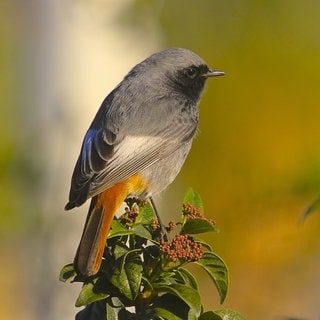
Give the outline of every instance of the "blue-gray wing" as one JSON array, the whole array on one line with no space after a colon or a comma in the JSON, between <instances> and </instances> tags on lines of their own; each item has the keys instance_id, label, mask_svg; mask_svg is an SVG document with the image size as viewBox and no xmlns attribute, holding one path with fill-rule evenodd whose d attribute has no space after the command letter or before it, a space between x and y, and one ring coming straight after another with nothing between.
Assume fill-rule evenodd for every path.
<instances>
[{"instance_id":1,"label":"blue-gray wing","mask_svg":"<svg viewBox=\"0 0 320 320\"><path fill-rule=\"evenodd\" d=\"M129 106L112 104L106 98L84 139L79 157L73 173L69 198L69 202L66 206L67 210L84 203L87 199L96 195L108 188L155 164L160 160L167 157L193 138L197 128L198 118L178 113L167 119L162 119L150 110L150 114L145 118L147 122L142 122L138 125L139 108L134 109ZM149 123L153 121L158 123Z\"/></svg>"}]
</instances>

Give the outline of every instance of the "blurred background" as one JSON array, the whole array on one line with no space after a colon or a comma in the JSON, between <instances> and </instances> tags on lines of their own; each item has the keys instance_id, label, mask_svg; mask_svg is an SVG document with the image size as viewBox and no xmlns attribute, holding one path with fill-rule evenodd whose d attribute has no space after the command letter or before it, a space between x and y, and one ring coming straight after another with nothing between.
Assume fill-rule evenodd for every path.
<instances>
[{"instance_id":1,"label":"blurred background","mask_svg":"<svg viewBox=\"0 0 320 320\"><path fill-rule=\"evenodd\" d=\"M288 317L303 319L319 319L320 275L319 233L320 214L311 215L304 223L298 223L299 214L320 194L320 33L320 1L205 0L197 1L175 0L71 0L24 0L0 1L0 86L1 90L0 145L0 220L0 306L2 319L73 319L77 310L73 305L81 285L60 283L57 278L61 267L72 261L81 233L88 205L69 212L63 210L68 194L71 175L84 134L103 99L133 66L155 51L174 46L189 48L204 58L210 66L226 72L226 77L210 80L200 106L200 132L193 145L191 153L179 177L158 200L166 221L179 218L179 210L184 192L191 186L202 195L207 215L216 219L220 233L206 238L229 267L231 281L229 294L223 307L235 308L248 319L284 319ZM206 310L220 308L216 291L205 274L199 273L201 290Z\"/></svg>"}]
</instances>

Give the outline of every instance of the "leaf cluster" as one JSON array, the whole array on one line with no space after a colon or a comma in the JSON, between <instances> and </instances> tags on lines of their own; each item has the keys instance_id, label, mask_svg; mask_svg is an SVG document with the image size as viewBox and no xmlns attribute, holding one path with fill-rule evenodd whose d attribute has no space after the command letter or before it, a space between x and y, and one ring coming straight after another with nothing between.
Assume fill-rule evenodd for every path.
<instances>
[{"instance_id":1,"label":"leaf cluster","mask_svg":"<svg viewBox=\"0 0 320 320\"><path fill-rule=\"evenodd\" d=\"M187 264L194 263L203 268L215 285L220 297L220 304L224 301L227 294L229 281L228 270L223 260L213 252L211 247L200 239L197 235L206 232L217 232L214 222L202 216L203 206L200 196L190 189L184 197L181 220L178 224L170 223L166 230L171 233L174 225L180 225L180 231L169 241L157 219L154 210L150 204L136 199L128 199L126 212L119 218L114 219L107 243L101 268L97 274L89 278L83 279L76 274L72 264L66 265L60 272L60 281L79 281L84 283L76 302L77 307L85 306L76 316L76 320L118 320L149 320L153 319L180 320L201 320L244 319L240 314L232 310L226 309L205 312L201 300L198 283L192 273L185 268Z\"/></svg>"}]
</instances>

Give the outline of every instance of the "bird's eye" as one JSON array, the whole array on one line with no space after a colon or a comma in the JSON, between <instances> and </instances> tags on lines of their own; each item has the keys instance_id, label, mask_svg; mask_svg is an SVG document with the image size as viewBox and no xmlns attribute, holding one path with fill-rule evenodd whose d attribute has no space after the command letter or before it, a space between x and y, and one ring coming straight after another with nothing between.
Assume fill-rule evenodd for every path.
<instances>
[{"instance_id":1,"label":"bird's eye","mask_svg":"<svg viewBox=\"0 0 320 320\"><path fill-rule=\"evenodd\" d=\"M186 68L185 71L186 75L190 78L192 79L196 77L197 73L197 68L193 67L188 67L190 68Z\"/></svg>"}]
</instances>

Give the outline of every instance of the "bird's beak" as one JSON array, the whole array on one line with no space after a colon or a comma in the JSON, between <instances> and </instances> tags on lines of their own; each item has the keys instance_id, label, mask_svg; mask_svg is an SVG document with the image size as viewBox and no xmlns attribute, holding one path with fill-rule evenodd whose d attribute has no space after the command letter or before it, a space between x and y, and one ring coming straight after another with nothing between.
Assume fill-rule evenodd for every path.
<instances>
[{"instance_id":1,"label":"bird's beak","mask_svg":"<svg viewBox=\"0 0 320 320\"><path fill-rule=\"evenodd\" d=\"M225 75L225 72L216 70L213 70L209 69L207 73L204 76L207 78L212 77L221 76Z\"/></svg>"}]
</instances>

